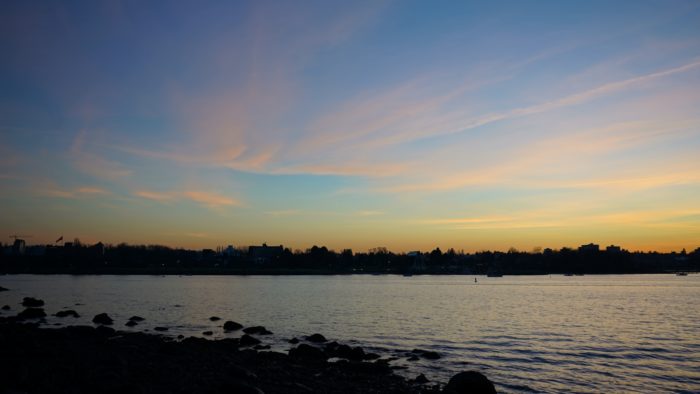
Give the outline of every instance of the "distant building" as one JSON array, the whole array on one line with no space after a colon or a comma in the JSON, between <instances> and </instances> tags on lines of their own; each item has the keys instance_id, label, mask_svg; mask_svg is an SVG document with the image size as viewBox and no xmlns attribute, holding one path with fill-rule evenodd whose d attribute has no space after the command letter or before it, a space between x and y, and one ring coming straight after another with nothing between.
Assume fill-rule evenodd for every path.
<instances>
[{"instance_id":1,"label":"distant building","mask_svg":"<svg viewBox=\"0 0 700 394\"><path fill-rule=\"evenodd\" d=\"M250 246L248 252L251 259L258 263L262 263L267 262L271 260L278 259L282 255L284 250L282 245L276 246L269 246L265 243L261 246Z\"/></svg>"},{"instance_id":2,"label":"distant building","mask_svg":"<svg viewBox=\"0 0 700 394\"><path fill-rule=\"evenodd\" d=\"M581 245L578 249L579 252L584 253L599 252L600 249L598 244L589 243L591 244Z\"/></svg>"},{"instance_id":3,"label":"distant building","mask_svg":"<svg viewBox=\"0 0 700 394\"><path fill-rule=\"evenodd\" d=\"M426 256L419 251L411 251L405 255L412 261L411 268L412 271L417 273L425 271L426 267Z\"/></svg>"},{"instance_id":4,"label":"distant building","mask_svg":"<svg viewBox=\"0 0 700 394\"><path fill-rule=\"evenodd\" d=\"M25 240L17 238L16 237L12 247L12 254L15 255L24 255L26 246Z\"/></svg>"},{"instance_id":5,"label":"distant building","mask_svg":"<svg viewBox=\"0 0 700 394\"><path fill-rule=\"evenodd\" d=\"M606 247L606 252L611 253L620 253L621 251L621 247L619 246L611 245Z\"/></svg>"},{"instance_id":6,"label":"distant building","mask_svg":"<svg viewBox=\"0 0 700 394\"><path fill-rule=\"evenodd\" d=\"M235 249L232 245L228 245L224 250L223 248L222 254L227 257L232 257L236 255L237 254Z\"/></svg>"}]
</instances>

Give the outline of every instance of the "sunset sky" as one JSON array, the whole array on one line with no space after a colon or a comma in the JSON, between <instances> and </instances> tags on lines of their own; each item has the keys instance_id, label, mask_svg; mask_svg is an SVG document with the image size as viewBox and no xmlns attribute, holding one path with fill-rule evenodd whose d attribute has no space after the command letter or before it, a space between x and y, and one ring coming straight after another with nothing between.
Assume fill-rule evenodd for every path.
<instances>
[{"instance_id":1,"label":"sunset sky","mask_svg":"<svg viewBox=\"0 0 700 394\"><path fill-rule=\"evenodd\" d=\"M575 246L586 243L615 244L630 250L691 250L700 246L700 1L526 1L473 3L465 1L370 1L269 2L7 1L0 3L0 230L5 244L12 234L31 235L27 243L51 243L61 236L86 242L157 244L194 248L269 243L304 249L316 244L361 251L380 246L399 251L455 248L469 250Z\"/></svg>"}]
</instances>

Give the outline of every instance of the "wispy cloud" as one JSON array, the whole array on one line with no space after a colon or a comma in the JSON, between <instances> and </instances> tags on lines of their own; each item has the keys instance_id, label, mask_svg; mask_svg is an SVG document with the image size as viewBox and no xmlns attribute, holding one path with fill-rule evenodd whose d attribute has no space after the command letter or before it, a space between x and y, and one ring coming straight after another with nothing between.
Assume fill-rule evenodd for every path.
<instances>
[{"instance_id":1,"label":"wispy cloud","mask_svg":"<svg viewBox=\"0 0 700 394\"><path fill-rule=\"evenodd\" d=\"M100 187L88 186L79 187L71 189L64 189L51 184L40 187L39 191L40 193L48 196L69 199L76 199L90 197L94 197L111 195L112 193L109 191Z\"/></svg>"},{"instance_id":2,"label":"wispy cloud","mask_svg":"<svg viewBox=\"0 0 700 394\"><path fill-rule=\"evenodd\" d=\"M242 205L240 201L225 195L216 193L197 190L176 191L166 192L160 192L144 190L138 190L133 192L134 196L162 203L166 203L177 200L188 200L196 202L204 206L212 208L217 208L231 206L237 206Z\"/></svg>"}]
</instances>

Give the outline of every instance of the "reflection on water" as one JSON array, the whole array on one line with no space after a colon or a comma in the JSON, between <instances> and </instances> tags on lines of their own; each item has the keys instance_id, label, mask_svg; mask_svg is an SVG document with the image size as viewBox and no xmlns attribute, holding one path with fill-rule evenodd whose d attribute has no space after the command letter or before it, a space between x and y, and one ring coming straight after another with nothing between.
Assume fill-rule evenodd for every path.
<instances>
[{"instance_id":1,"label":"reflection on water","mask_svg":"<svg viewBox=\"0 0 700 394\"><path fill-rule=\"evenodd\" d=\"M403 356L393 364L409 366L408 376L420 372L444 382L455 372L466 369L481 370L498 385L499 392L700 392L700 276L647 275L570 277L552 276L487 278L464 276L240 276L37 276L0 276L0 284L13 290L0 293L0 304L11 304L15 314L24 295L44 298L48 314L69 306L83 315L77 321L86 325L94 314L108 312L120 326L133 314L147 317L147 321L133 329L140 330L166 325L170 334L200 335L205 330L215 330L223 338L219 323L207 320L212 314L247 325L262 324L276 334L267 341L275 342L275 350L288 349L285 339L317 332L340 342L354 341L389 355ZM438 351L443 357L436 361L407 361L404 352L416 348ZM48 323L74 321L52 317Z\"/></svg>"}]
</instances>

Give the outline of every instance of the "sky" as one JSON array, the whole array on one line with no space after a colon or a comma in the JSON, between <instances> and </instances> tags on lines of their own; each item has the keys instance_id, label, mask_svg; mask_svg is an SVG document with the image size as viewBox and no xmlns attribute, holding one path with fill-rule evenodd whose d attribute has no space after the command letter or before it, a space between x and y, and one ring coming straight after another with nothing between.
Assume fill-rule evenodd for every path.
<instances>
[{"instance_id":1,"label":"sky","mask_svg":"<svg viewBox=\"0 0 700 394\"><path fill-rule=\"evenodd\" d=\"M52 243L59 238L108 243L155 244L192 248L270 244L302 249L317 245L359 251L382 246L398 252L452 248L466 251L573 247L590 242L636 250L678 251L700 247L700 2L696 1L348 1L257 1L230 1L9 1L0 3L0 227L3 244L19 233L31 244Z\"/></svg>"}]
</instances>

